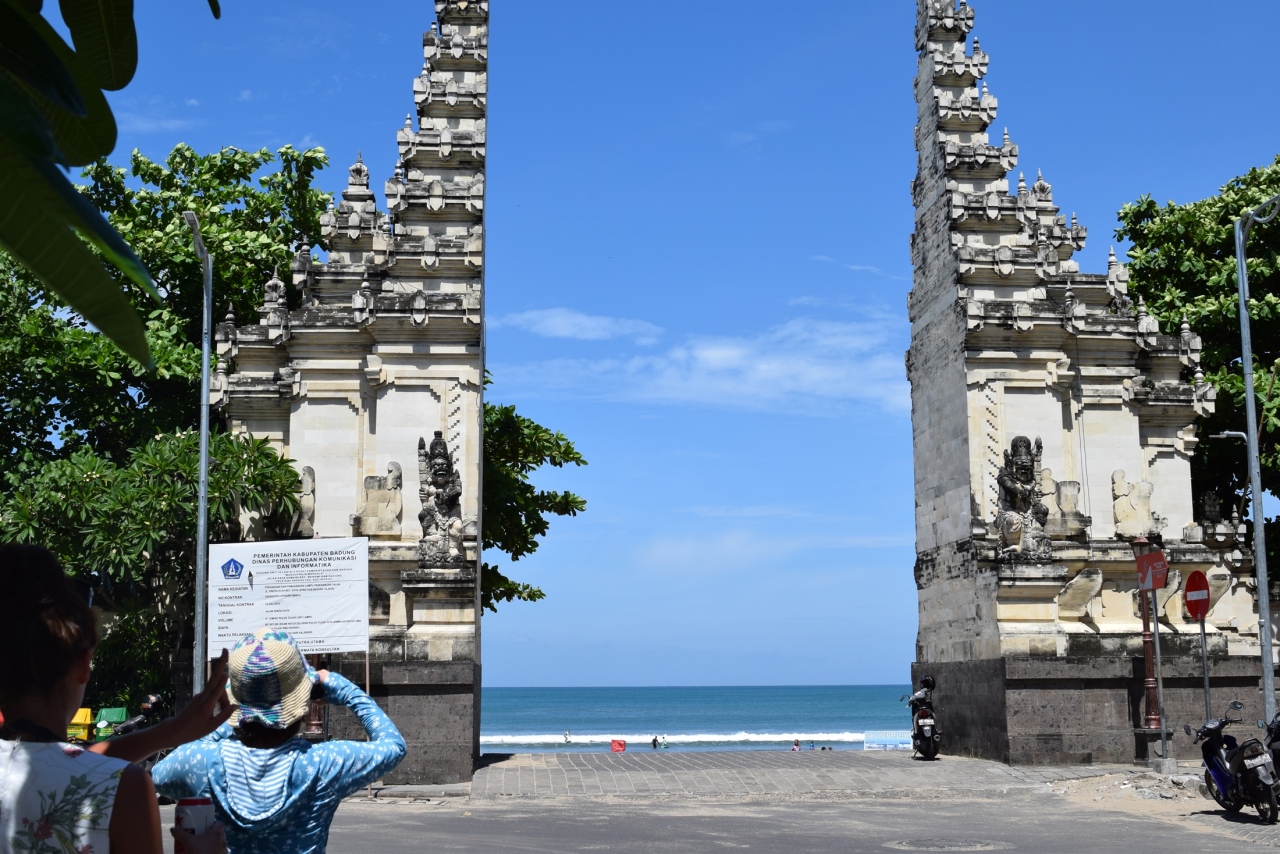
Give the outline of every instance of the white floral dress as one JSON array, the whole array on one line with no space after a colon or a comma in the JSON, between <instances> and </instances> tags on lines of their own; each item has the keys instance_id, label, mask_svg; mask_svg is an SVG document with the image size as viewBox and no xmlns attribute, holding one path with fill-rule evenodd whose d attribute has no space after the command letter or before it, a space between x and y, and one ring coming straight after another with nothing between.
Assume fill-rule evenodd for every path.
<instances>
[{"instance_id":1,"label":"white floral dress","mask_svg":"<svg viewBox=\"0 0 1280 854\"><path fill-rule=\"evenodd\" d=\"M109 854L109 825L120 777L128 763L89 752L72 744L0 740L0 854Z\"/></svg>"}]
</instances>

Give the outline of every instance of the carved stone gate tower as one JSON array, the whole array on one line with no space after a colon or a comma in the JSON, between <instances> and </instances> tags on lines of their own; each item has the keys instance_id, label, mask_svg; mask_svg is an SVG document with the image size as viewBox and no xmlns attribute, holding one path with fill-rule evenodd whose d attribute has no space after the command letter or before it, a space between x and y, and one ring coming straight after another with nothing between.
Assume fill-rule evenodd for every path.
<instances>
[{"instance_id":1,"label":"carved stone gate tower","mask_svg":"<svg viewBox=\"0 0 1280 854\"><path fill-rule=\"evenodd\" d=\"M1141 613L1130 541L1140 535L1162 540L1174 571L1161 594L1167 716L1174 727L1202 719L1198 630L1181 609L1180 583L1192 569L1205 570L1211 585L1210 643L1217 700L1239 699L1260 710L1258 617L1244 527L1208 495L1193 503L1189 465L1196 446L1195 419L1212 411L1215 394L1199 370L1200 340L1185 323L1168 335L1127 292L1127 269L1112 257L1106 274L1081 274L1071 255L1085 244L1086 229L1058 211L1052 188L1038 172L1030 182L1018 171L1019 151L1007 131L991 139L998 103L983 81L990 60L975 37L967 50L975 10L954 0L918 0L916 77L918 174L911 187L917 215L911 245L915 282L908 302L913 338L906 358L913 404L919 627L914 675L934 674L945 749L1016 762L1128 761L1147 757L1153 737L1144 727Z\"/></svg>"},{"instance_id":2,"label":"carved stone gate tower","mask_svg":"<svg viewBox=\"0 0 1280 854\"><path fill-rule=\"evenodd\" d=\"M284 455L296 460L304 486L296 536L370 537L372 692L404 733L410 752L390 782L443 783L469 780L478 757L481 671L478 572L481 501L484 279L484 231L488 0L434 0L438 21L423 37L424 66L412 89L416 108L396 135L399 157L394 174L385 184L386 212L378 210L367 167L357 158L340 201L320 221L330 248L327 263L313 262L311 247L301 247L290 271L302 305L290 311L285 285L278 278L266 283L256 322L241 326L231 316L218 329L218 361L212 396L233 430L268 439ZM359 684L365 680L364 656L349 656L334 665ZM333 713L331 735L360 737L349 714ZM245 519L248 534L261 536L252 519Z\"/></svg>"}]
</instances>

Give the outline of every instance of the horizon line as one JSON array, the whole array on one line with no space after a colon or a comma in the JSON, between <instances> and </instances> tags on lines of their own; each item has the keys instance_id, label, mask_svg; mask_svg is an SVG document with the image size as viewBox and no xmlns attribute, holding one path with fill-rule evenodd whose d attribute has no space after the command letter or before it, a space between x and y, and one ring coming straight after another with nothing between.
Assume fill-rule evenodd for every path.
<instances>
[{"instance_id":1,"label":"horizon line","mask_svg":"<svg viewBox=\"0 0 1280 854\"><path fill-rule=\"evenodd\" d=\"M840 688L848 687L853 688L897 687L913 684L896 682L892 683L791 684L751 685L731 684L715 685L572 685L522 686L496 685L481 685L482 689L487 688L498 690L571 690L594 689L637 689L682 688Z\"/></svg>"}]
</instances>

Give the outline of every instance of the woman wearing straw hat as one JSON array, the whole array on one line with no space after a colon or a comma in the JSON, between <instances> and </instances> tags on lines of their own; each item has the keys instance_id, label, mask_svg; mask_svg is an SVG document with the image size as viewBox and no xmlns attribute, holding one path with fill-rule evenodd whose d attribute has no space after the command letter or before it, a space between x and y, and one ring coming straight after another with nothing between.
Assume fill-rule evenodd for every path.
<instances>
[{"instance_id":1,"label":"woman wearing straw hat","mask_svg":"<svg viewBox=\"0 0 1280 854\"><path fill-rule=\"evenodd\" d=\"M218 820L224 825L229 854L318 854L325 851L331 819L342 799L385 775L403 760L407 746L393 723L361 689L339 674L311 668L288 633L262 628L241 640L230 654L228 692L239 709L232 719L208 737L175 750L152 770L157 791L172 798L211 797ZM298 736L315 684L322 685L326 702L349 707L365 728L369 741L335 741L313 744Z\"/></svg>"}]
</instances>

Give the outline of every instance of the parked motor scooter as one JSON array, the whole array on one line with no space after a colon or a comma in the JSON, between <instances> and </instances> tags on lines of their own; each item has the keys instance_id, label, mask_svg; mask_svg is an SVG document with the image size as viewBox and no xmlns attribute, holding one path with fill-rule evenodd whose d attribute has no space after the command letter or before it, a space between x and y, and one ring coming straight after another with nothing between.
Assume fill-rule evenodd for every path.
<instances>
[{"instance_id":1,"label":"parked motor scooter","mask_svg":"<svg viewBox=\"0 0 1280 854\"><path fill-rule=\"evenodd\" d=\"M1266 823L1274 824L1280 816L1276 791L1278 785L1273 758L1258 739L1250 739L1239 745L1233 736L1224 734L1225 728L1230 724L1243 722L1227 715L1220 719L1209 720L1195 733L1195 743L1201 743L1202 756L1206 767L1205 783L1214 800L1225 810L1232 813L1238 812L1247 804L1252 804ZM1233 700L1227 712L1243 710L1243 704ZM1188 724L1183 730L1190 736L1194 733Z\"/></svg>"},{"instance_id":2,"label":"parked motor scooter","mask_svg":"<svg viewBox=\"0 0 1280 854\"><path fill-rule=\"evenodd\" d=\"M924 758L931 760L936 757L941 741L941 733L937 726L931 696L936 684L933 676L925 675L921 680L921 688L913 694L901 696L900 701L907 700L912 716L912 743L914 750Z\"/></svg>"}]
</instances>

